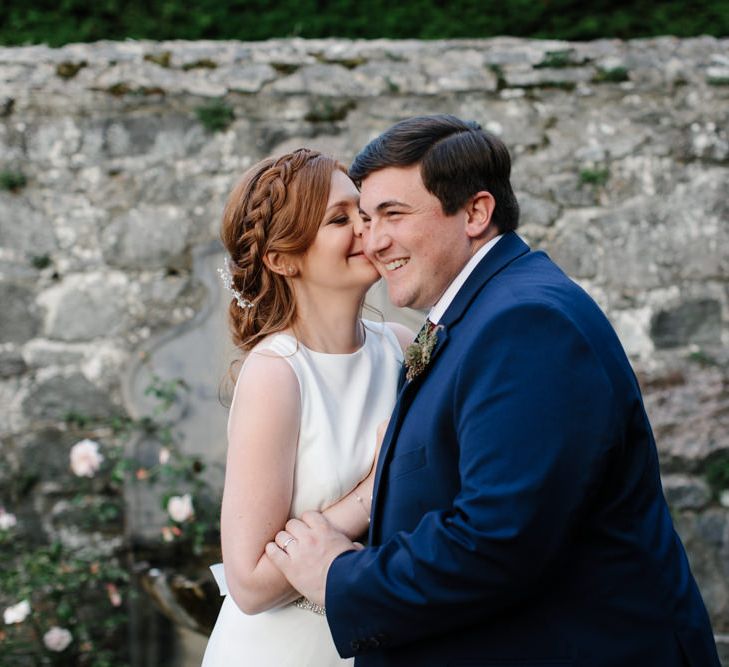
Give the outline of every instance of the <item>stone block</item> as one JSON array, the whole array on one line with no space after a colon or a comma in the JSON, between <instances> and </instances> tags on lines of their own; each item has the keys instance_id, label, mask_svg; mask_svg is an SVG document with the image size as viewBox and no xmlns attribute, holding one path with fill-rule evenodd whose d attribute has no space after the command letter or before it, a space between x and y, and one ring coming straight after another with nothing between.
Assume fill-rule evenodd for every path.
<instances>
[{"instance_id":1,"label":"stone block","mask_svg":"<svg viewBox=\"0 0 729 667\"><path fill-rule=\"evenodd\" d=\"M729 431L729 375L726 369L716 366L685 362L679 365L675 362L660 372L655 372L641 380L645 405L652 427L661 460L661 466L664 473L682 472L701 472L708 458L729 450L729 442L726 435Z\"/></svg>"},{"instance_id":2,"label":"stone block","mask_svg":"<svg viewBox=\"0 0 729 667\"><path fill-rule=\"evenodd\" d=\"M51 427L46 427L27 432L14 439L18 466L25 479L24 488L31 489L37 483L45 481L57 481L70 478L70 448L78 440L83 438L71 432Z\"/></svg>"},{"instance_id":3,"label":"stone block","mask_svg":"<svg viewBox=\"0 0 729 667\"><path fill-rule=\"evenodd\" d=\"M31 388L23 401L22 408L25 415L34 420L45 421L64 421L70 414L92 419L103 419L123 414L121 408L113 403L109 396L100 392L98 387L79 373L52 375L40 380Z\"/></svg>"},{"instance_id":4,"label":"stone block","mask_svg":"<svg viewBox=\"0 0 729 667\"><path fill-rule=\"evenodd\" d=\"M234 65L217 68L211 72L210 76L212 80L224 86L230 91L241 93L258 93L264 85L275 80L279 76L273 67L265 63L254 63L243 65Z\"/></svg>"},{"instance_id":5,"label":"stone block","mask_svg":"<svg viewBox=\"0 0 729 667\"><path fill-rule=\"evenodd\" d=\"M674 510L699 510L706 506L711 500L711 491L704 478L680 474L670 474L663 477L662 481L665 497L670 507Z\"/></svg>"},{"instance_id":6,"label":"stone block","mask_svg":"<svg viewBox=\"0 0 729 667\"><path fill-rule=\"evenodd\" d=\"M27 343L23 348L23 358L26 364L32 368L36 368L48 366L60 366L79 365L85 359L88 348L87 344L66 343L38 338Z\"/></svg>"},{"instance_id":7,"label":"stone block","mask_svg":"<svg viewBox=\"0 0 729 667\"><path fill-rule=\"evenodd\" d=\"M588 67L544 68L536 69L528 65L506 65L503 69L503 74L507 87L554 87L572 90L577 84L590 82L595 73L594 68Z\"/></svg>"},{"instance_id":8,"label":"stone block","mask_svg":"<svg viewBox=\"0 0 729 667\"><path fill-rule=\"evenodd\" d=\"M190 262L184 256L187 245L187 236L190 226L190 217L179 208L169 205L161 206L140 206L129 211L112 220L103 233L101 241L105 259L112 266L128 269L144 269L151 270L162 267L184 267Z\"/></svg>"},{"instance_id":9,"label":"stone block","mask_svg":"<svg viewBox=\"0 0 729 667\"><path fill-rule=\"evenodd\" d=\"M15 254L28 260L50 255L56 248L56 242L53 228L49 217L39 210L23 195L12 195L0 191L0 247L12 250Z\"/></svg>"},{"instance_id":10,"label":"stone block","mask_svg":"<svg viewBox=\"0 0 729 667\"><path fill-rule=\"evenodd\" d=\"M682 512L675 517L676 529L686 548L691 568L700 590L710 616L715 633L726 633L729 629L729 511L725 509L709 509L702 513Z\"/></svg>"},{"instance_id":11,"label":"stone block","mask_svg":"<svg viewBox=\"0 0 729 667\"><path fill-rule=\"evenodd\" d=\"M43 330L46 337L63 341L81 341L101 337L109 337L122 333L130 323L130 282L126 275L120 272L105 272L70 275L60 283L46 290L38 296L38 301L45 311Z\"/></svg>"},{"instance_id":12,"label":"stone block","mask_svg":"<svg viewBox=\"0 0 729 667\"><path fill-rule=\"evenodd\" d=\"M610 319L627 354L633 357L649 358L654 350L653 342L648 334L651 311L648 307L641 308L620 310L610 312Z\"/></svg>"},{"instance_id":13,"label":"stone block","mask_svg":"<svg viewBox=\"0 0 729 667\"><path fill-rule=\"evenodd\" d=\"M652 320L650 333L655 345L660 348L668 348L691 344L706 345L717 345L721 343L721 304L715 299L692 299L679 304L671 308L667 308L656 313Z\"/></svg>"},{"instance_id":14,"label":"stone block","mask_svg":"<svg viewBox=\"0 0 729 667\"><path fill-rule=\"evenodd\" d=\"M0 320L0 343L11 342L22 343L38 334L40 322L35 304L35 293L27 287L17 284L5 282L0 282Z\"/></svg>"},{"instance_id":15,"label":"stone block","mask_svg":"<svg viewBox=\"0 0 729 667\"><path fill-rule=\"evenodd\" d=\"M498 79L496 75L485 63L483 54L479 51L472 49L466 49L455 51L448 51L435 58L424 58L424 72L428 80L425 88L422 92L433 94L439 94L446 92L496 91L498 87Z\"/></svg>"},{"instance_id":16,"label":"stone block","mask_svg":"<svg viewBox=\"0 0 729 667\"><path fill-rule=\"evenodd\" d=\"M603 261L603 250L601 240L597 233L593 224L594 218L599 214L597 209L581 209L565 211L557 223L551 240L545 242L544 246L554 261L571 277L581 279L590 279L602 273Z\"/></svg>"},{"instance_id":17,"label":"stone block","mask_svg":"<svg viewBox=\"0 0 729 667\"><path fill-rule=\"evenodd\" d=\"M275 93L315 95L340 97L345 96L364 96L381 94L382 90L371 88L367 89L360 84L350 70L340 65L313 64L307 65L270 85L270 90Z\"/></svg>"},{"instance_id":18,"label":"stone block","mask_svg":"<svg viewBox=\"0 0 729 667\"><path fill-rule=\"evenodd\" d=\"M47 166L48 164L67 169L69 162L80 149L83 135L79 120L70 116L65 116L61 118L49 118L32 125L26 135L28 143L27 150L28 156L34 164Z\"/></svg>"},{"instance_id":19,"label":"stone block","mask_svg":"<svg viewBox=\"0 0 729 667\"><path fill-rule=\"evenodd\" d=\"M547 199L533 196L526 192L518 192L516 193L520 209L520 224L530 224L537 225L541 227L550 227L557 219L561 209L553 202Z\"/></svg>"},{"instance_id":20,"label":"stone block","mask_svg":"<svg viewBox=\"0 0 729 667\"><path fill-rule=\"evenodd\" d=\"M16 350L0 350L0 378L5 378L23 374L28 369L21 353Z\"/></svg>"}]
</instances>

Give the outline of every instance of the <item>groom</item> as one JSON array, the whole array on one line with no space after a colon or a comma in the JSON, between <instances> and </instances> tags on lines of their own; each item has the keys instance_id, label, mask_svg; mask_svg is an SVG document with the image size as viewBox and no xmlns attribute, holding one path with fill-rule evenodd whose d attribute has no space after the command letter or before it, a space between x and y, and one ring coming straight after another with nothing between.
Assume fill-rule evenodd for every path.
<instances>
[{"instance_id":1,"label":"groom","mask_svg":"<svg viewBox=\"0 0 729 667\"><path fill-rule=\"evenodd\" d=\"M516 234L519 208L509 181L510 159L504 144L474 123L443 115L405 119L366 146L355 159L350 174L360 185L365 250L387 281L389 296L395 305L430 309L428 330L419 339L434 344L430 356L404 370L398 398L379 456L368 548L354 545L314 512L289 522L266 553L301 594L326 607L328 623L341 656L357 656L357 665L561 667L718 667L719 663L707 615L662 493L656 448L635 377L612 327L594 302L542 252L533 252Z\"/></svg>"}]
</instances>

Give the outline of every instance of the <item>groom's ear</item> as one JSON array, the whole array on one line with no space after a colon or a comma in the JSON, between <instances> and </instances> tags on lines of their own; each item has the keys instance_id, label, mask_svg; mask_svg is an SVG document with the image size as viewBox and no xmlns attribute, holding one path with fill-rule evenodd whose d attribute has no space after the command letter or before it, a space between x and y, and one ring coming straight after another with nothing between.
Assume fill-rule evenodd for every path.
<instances>
[{"instance_id":1,"label":"groom's ear","mask_svg":"<svg viewBox=\"0 0 729 667\"><path fill-rule=\"evenodd\" d=\"M474 239L483 237L489 230L496 202L492 194L487 191L480 191L469 199L464 208L467 217L466 222L466 233L468 237Z\"/></svg>"}]
</instances>

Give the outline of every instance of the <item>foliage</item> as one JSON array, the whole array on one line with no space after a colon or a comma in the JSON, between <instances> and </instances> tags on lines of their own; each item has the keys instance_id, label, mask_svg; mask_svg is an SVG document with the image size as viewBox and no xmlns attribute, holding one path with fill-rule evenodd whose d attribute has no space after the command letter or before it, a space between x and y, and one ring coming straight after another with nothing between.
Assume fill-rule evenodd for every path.
<instances>
[{"instance_id":1,"label":"foliage","mask_svg":"<svg viewBox=\"0 0 729 667\"><path fill-rule=\"evenodd\" d=\"M35 268L39 270L45 269L51 265L51 258L47 253L42 255L36 255L31 258L31 265Z\"/></svg>"},{"instance_id":2,"label":"foliage","mask_svg":"<svg viewBox=\"0 0 729 667\"><path fill-rule=\"evenodd\" d=\"M224 130L232 123L235 117L233 109L221 99L216 99L196 109L196 115L203 126L210 132L215 132Z\"/></svg>"},{"instance_id":3,"label":"foliage","mask_svg":"<svg viewBox=\"0 0 729 667\"><path fill-rule=\"evenodd\" d=\"M600 186L605 184L609 177L609 170L606 168L584 168L579 172L580 184Z\"/></svg>"},{"instance_id":4,"label":"foliage","mask_svg":"<svg viewBox=\"0 0 729 667\"><path fill-rule=\"evenodd\" d=\"M10 191L17 193L27 184L27 180L24 174L16 171L5 170L0 172L0 190Z\"/></svg>"},{"instance_id":5,"label":"foliage","mask_svg":"<svg viewBox=\"0 0 729 667\"><path fill-rule=\"evenodd\" d=\"M599 69L593 80L596 83L608 82L613 83L617 83L627 81L629 80L628 70L624 67L616 67L609 69Z\"/></svg>"},{"instance_id":6,"label":"foliage","mask_svg":"<svg viewBox=\"0 0 729 667\"><path fill-rule=\"evenodd\" d=\"M575 60L575 54L573 49L565 49L567 50L551 51L547 52L542 62L535 65L535 68L563 68L577 66L584 64L580 61Z\"/></svg>"},{"instance_id":7,"label":"foliage","mask_svg":"<svg viewBox=\"0 0 729 667\"><path fill-rule=\"evenodd\" d=\"M118 559L72 549L58 542L29 549L25 542L6 531L0 531L0 549L3 553L4 566L0 570L0 588L5 594L12 593L17 600L28 600L32 609L27 621L5 626L1 633L0 665L19 667L26 665L73 665L93 667L112 667L127 664L127 657L124 653L126 617L119 591L126 592L129 580L127 569L120 566ZM42 637L53 626L69 629L73 639L65 650L56 653L44 645Z\"/></svg>"},{"instance_id":8,"label":"foliage","mask_svg":"<svg viewBox=\"0 0 729 667\"><path fill-rule=\"evenodd\" d=\"M707 464L705 471L707 481L715 496L718 498L722 491L729 491L729 451L722 451Z\"/></svg>"},{"instance_id":9,"label":"foliage","mask_svg":"<svg viewBox=\"0 0 729 667\"><path fill-rule=\"evenodd\" d=\"M729 32L729 5L723 0L702 0L692 3L690 12L682 0L668 0L658 3L647 0L581 3L570 0L512 0L505 2L466 0L414 0L400 4L377 0L282 0L274 4L260 0L191 0L169 0L163 3L150 3L139 0L102 0L92 3L81 0L4 0L0 44L46 43L56 46L71 42L86 42L104 39L225 39L258 40L279 37L419 38L428 39L509 35L526 37L583 40L605 37L631 38L670 34L682 37L701 35L726 36Z\"/></svg>"},{"instance_id":10,"label":"foliage","mask_svg":"<svg viewBox=\"0 0 729 667\"><path fill-rule=\"evenodd\" d=\"M169 412L187 387L181 379L165 380L155 375L145 393L156 399L152 413L138 420L117 418L103 425L83 414L72 412L66 416L66 426L87 435L104 434L99 443L87 437L77 442L68 452L71 474L53 500L53 511L42 520L43 532L39 533L32 517L16 517L0 504L0 609L11 614L11 622L0 627L0 667L45 665L91 667L115 667L128 664L128 601L133 594L129 572L135 557L134 546L126 536L123 492L126 484L145 484L158 497L166 518L155 547L146 546L145 558L154 558L155 548L161 559L170 556L170 547L178 554L201 553L205 545L219 543L219 498L212 493L202 475L205 468L203 462L178 450ZM124 454L125 443L138 436L157 448L154 465ZM25 605L30 607L12 622L12 608ZM7 489L0 498L6 502L19 494ZM59 635L70 637L70 643L58 640ZM56 633L55 642L48 636L49 631Z\"/></svg>"}]
</instances>

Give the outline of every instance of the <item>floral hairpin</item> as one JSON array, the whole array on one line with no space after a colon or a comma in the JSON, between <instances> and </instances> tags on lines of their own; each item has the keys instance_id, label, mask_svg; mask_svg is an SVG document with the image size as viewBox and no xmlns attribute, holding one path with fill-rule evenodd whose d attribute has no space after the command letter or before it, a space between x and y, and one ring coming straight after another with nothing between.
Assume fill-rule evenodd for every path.
<instances>
[{"instance_id":1,"label":"floral hairpin","mask_svg":"<svg viewBox=\"0 0 729 667\"><path fill-rule=\"evenodd\" d=\"M241 292L237 289L235 287L230 267L231 260L226 255L223 267L219 267L217 270L226 289L232 294L240 308L244 309L253 307L254 305L251 301L245 298Z\"/></svg>"}]
</instances>

